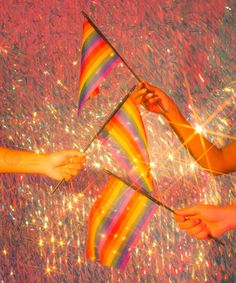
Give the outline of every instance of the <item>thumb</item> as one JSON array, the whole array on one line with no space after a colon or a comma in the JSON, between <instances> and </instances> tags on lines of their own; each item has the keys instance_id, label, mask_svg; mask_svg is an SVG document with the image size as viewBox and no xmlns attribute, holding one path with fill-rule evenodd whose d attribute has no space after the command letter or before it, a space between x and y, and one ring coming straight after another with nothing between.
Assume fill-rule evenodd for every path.
<instances>
[{"instance_id":1,"label":"thumb","mask_svg":"<svg viewBox=\"0 0 236 283\"><path fill-rule=\"evenodd\" d=\"M198 214L198 207L196 206L192 206L190 207L184 208L175 210L175 213L179 215L181 215L186 217L193 216Z\"/></svg>"}]
</instances>

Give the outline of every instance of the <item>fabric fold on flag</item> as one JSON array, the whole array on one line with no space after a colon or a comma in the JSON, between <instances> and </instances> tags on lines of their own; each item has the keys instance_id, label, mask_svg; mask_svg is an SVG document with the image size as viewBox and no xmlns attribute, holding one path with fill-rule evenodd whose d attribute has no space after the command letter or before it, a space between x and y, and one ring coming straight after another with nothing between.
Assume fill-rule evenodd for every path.
<instances>
[{"instance_id":1,"label":"fabric fold on flag","mask_svg":"<svg viewBox=\"0 0 236 283\"><path fill-rule=\"evenodd\" d=\"M129 97L121 108L106 125L104 129L100 134L98 138L106 147L106 148L118 162L126 171L129 178L138 188L142 188L149 193L153 188L153 179L150 170L150 161L146 133L140 113L132 97Z\"/></svg>"},{"instance_id":2,"label":"fabric fold on flag","mask_svg":"<svg viewBox=\"0 0 236 283\"><path fill-rule=\"evenodd\" d=\"M78 99L78 113L79 115L86 100L91 96L94 96L98 91L98 87L102 79L103 79L109 74L119 61L119 57L104 38L99 34L97 32L86 18L83 25L82 42L80 77L80 83Z\"/></svg>"},{"instance_id":3,"label":"fabric fold on flag","mask_svg":"<svg viewBox=\"0 0 236 283\"><path fill-rule=\"evenodd\" d=\"M88 259L99 262L103 265L116 267L123 270L127 264L133 250L136 246L146 226L149 222L154 213L156 208L153 202L128 186L121 181L114 177L110 177L110 179L90 211L87 246L86 252Z\"/></svg>"},{"instance_id":4,"label":"fabric fold on flag","mask_svg":"<svg viewBox=\"0 0 236 283\"><path fill-rule=\"evenodd\" d=\"M118 267L116 268L124 269L134 248L138 243L141 234L150 220L155 211L156 207L152 201L135 191L116 177L111 177L98 199L91 209L89 223L87 249L87 257L92 260L97 261L104 265ZM98 137L106 147L106 148L126 171L131 183L142 190L149 192L153 191L153 180L150 172L148 148L146 134L140 113L133 99L130 96L117 113L112 117Z\"/></svg>"}]
</instances>

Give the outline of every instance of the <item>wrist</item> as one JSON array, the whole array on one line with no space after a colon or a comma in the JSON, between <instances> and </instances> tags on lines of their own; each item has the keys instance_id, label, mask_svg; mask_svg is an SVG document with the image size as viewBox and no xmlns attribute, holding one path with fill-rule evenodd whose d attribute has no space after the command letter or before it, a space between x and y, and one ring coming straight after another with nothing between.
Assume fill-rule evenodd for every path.
<instances>
[{"instance_id":1,"label":"wrist","mask_svg":"<svg viewBox=\"0 0 236 283\"><path fill-rule=\"evenodd\" d=\"M175 121L175 122L179 121L181 114L177 106L172 102L170 102L167 107L165 112L162 112L163 116L167 119L169 123L171 123Z\"/></svg>"},{"instance_id":2,"label":"wrist","mask_svg":"<svg viewBox=\"0 0 236 283\"><path fill-rule=\"evenodd\" d=\"M37 164L38 164L36 168L37 172L36 173L40 174L47 175L46 172L47 174L47 169L49 162L49 155L47 154L38 154L38 160Z\"/></svg>"},{"instance_id":3,"label":"wrist","mask_svg":"<svg viewBox=\"0 0 236 283\"><path fill-rule=\"evenodd\" d=\"M227 205L229 206L225 206L224 209L225 216L225 220L227 224L227 231L234 229L236 229L236 205Z\"/></svg>"}]
</instances>

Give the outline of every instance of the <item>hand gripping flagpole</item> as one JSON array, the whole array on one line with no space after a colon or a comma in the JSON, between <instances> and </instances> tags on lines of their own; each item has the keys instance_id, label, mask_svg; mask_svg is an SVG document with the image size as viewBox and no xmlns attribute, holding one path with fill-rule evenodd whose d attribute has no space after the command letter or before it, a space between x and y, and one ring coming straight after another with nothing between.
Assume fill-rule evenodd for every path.
<instances>
[{"instance_id":1,"label":"hand gripping flagpole","mask_svg":"<svg viewBox=\"0 0 236 283\"><path fill-rule=\"evenodd\" d=\"M114 177L117 179L118 179L131 188L140 194L144 196L159 206L163 207L172 213L177 215L173 209L165 205L165 204L153 197L149 194L142 188L140 188L136 187L133 183L131 183L123 178L115 174L104 168L103 167L103 171L109 175ZM217 243L223 246L225 246L225 244L220 240L210 235L209 234L209 238L213 240ZM185 218L186 220L189 218Z\"/></svg>"}]
</instances>

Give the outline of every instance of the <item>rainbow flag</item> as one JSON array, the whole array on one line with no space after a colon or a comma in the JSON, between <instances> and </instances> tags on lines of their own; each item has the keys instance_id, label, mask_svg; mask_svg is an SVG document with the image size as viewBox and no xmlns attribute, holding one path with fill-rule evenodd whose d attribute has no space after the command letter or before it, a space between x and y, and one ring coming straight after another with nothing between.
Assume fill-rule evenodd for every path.
<instances>
[{"instance_id":1,"label":"rainbow flag","mask_svg":"<svg viewBox=\"0 0 236 283\"><path fill-rule=\"evenodd\" d=\"M88 259L99 262L103 265L116 267L123 270L127 264L130 257L140 238L142 232L155 212L156 207L154 203L129 187L121 181L112 176L90 211L87 247L86 251Z\"/></svg>"},{"instance_id":2,"label":"rainbow flag","mask_svg":"<svg viewBox=\"0 0 236 283\"><path fill-rule=\"evenodd\" d=\"M143 188L148 192L152 191L153 185L152 175L150 173L150 161L146 134L142 119L136 104L130 96L121 108L113 117L105 127L98 138L105 145L107 150L111 152L113 157L115 157L120 164L126 171L130 179L130 181L134 183L136 187Z\"/></svg>"},{"instance_id":3,"label":"rainbow flag","mask_svg":"<svg viewBox=\"0 0 236 283\"><path fill-rule=\"evenodd\" d=\"M113 176L106 186L91 210L90 214L87 247L87 257L92 260L100 262L104 265L113 266L122 269L126 266L133 248L137 245L139 239L142 231L144 230L155 210L155 205L147 198L141 195ZM153 187L153 181L150 173L146 134L141 117L136 105L130 97L117 113L113 117L102 132L99 138L113 154L113 155L125 169L130 180L137 187L148 192L152 191Z\"/></svg>"},{"instance_id":4,"label":"rainbow flag","mask_svg":"<svg viewBox=\"0 0 236 283\"><path fill-rule=\"evenodd\" d=\"M82 42L82 55L81 59L80 80L79 96L78 107L78 113L80 113L83 106L86 101L89 97L93 96L98 93L98 87L102 79L106 77L110 73L114 67L119 61L119 57L111 47L104 39L95 29L86 18L83 25Z\"/></svg>"}]
</instances>

